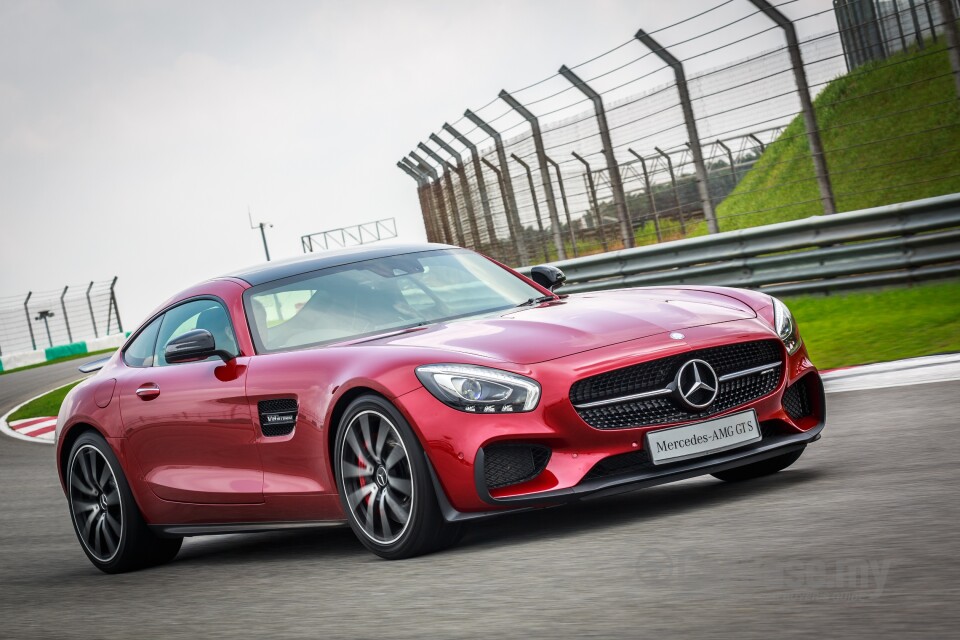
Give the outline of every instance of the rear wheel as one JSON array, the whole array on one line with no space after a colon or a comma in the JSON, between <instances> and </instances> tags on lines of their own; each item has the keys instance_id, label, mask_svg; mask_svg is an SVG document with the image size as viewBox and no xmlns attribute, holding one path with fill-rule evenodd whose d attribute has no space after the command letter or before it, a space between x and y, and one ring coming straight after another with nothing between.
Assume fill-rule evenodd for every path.
<instances>
[{"instance_id":1,"label":"rear wheel","mask_svg":"<svg viewBox=\"0 0 960 640\"><path fill-rule=\"evenodd\" d=\"M176 556L182 543L182 538L159 538L149 530L136 504L119 462L107 443L99 434L88 432L80 436L72 447L66 471L67 496L75 532L86 555L97 568L107 573L119 573L168 562Z\"/></svg>"},{"instance_id":2,"label":"rear wheel","mask_svg":"<svg viewBox=\"0 0 960 640\"><path fill-rule=\"evenodd\" d=\"M386 559L400 559L425 554L453 544L458 537L460 526L446 522L442 516L420 443L404 418L391 404L381 397L370 394L358 398L347 409L338 427L335 450L336 478L341 501L351 527L359 539L369 550Z\"/></svg>"},{"instance_id":3,"label":"rear wheel","mask_svg":"<svg viewBox=\"0 0 960 640\"><path fill-rule=\"evenodd\" d=\"M788 467L798 460L806 448L804 447L795 451L747 465L712 474L716 478L730 482L735 482L747 480L773 474Z\"/></svg>"}]
</instances>

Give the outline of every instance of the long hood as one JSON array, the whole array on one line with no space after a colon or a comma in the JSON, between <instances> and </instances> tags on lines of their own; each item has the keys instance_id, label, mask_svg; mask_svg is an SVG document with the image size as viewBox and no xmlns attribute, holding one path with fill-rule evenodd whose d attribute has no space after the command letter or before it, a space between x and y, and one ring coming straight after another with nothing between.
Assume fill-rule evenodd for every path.
<instances>
[{"instance_id":1,"label":"long hood","mask_svg":"<svg viewBox=\"0 0 960 640\"><path fill-rule=\"evenodd\" d=\"M432 325L420 331L378 339L367 344L436 348L521 364L530 364L551 360L617 343L687 328L757 317L753 309L734 298L716 293L693 290L663 289L633 289L572 295L560 301L507 311L497 316L463 320Z\"/></svg>"}]
</instances>

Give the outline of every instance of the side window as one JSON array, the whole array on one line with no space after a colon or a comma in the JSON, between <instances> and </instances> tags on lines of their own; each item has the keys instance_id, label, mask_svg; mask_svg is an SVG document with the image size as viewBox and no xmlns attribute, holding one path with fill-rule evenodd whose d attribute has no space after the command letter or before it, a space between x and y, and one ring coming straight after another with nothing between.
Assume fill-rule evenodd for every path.
<instances>
[{"instance_id":1,"label":"side window","mask_svg":"<svg viewBox=\"0 0 960 640\"><path fill-rule=\"evenodd\" d=\"M156 344L155 363L158 367L168 365L163 355L167 344L173 339L189 331L196 329L205 329L213 335L218 349L234 354L239 352L230 317L222 304L214 300L204 299L189 302L170 309L164 315Z\"/></svg>"},{"instance_id":2,"label":"side window","mask_svg":"<svg viewBox=\"0 0 960 640\"><path fill-rule=\"evenodd\" d=\"M152 321L132 342L123 353L123 360L128 366L135 367L150 367L153 365L155 348L159 329L161 324L162 316Z\"/></svg>"}]
</instances>

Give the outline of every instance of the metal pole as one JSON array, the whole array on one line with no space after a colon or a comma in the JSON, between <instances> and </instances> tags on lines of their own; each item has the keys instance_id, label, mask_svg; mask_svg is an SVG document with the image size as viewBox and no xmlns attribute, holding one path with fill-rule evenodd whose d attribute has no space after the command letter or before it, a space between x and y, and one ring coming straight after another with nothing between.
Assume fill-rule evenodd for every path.
<instances>
[{"instance_id":1,"label":"metal pole","mask_svg":"<svg viewBox=\"0 0 960 640\"><path fill-rule=\"evenodd\" d=\"M726 153L730 167L731 175L733 182L733 187L736 187L738 180L732 151L723 141L718 139L716 142Z\"/></svg>"},{"instance_id":2,"label":"metal pole","mask_svg":"<svg viewBox=\"0 0 960 640\"><path fill-rule=\"evenodd\" d=\"M443 242L442 233L438 225L437 213L433 205L432 195L430 189L430 184L429 175L415 166L409 158L402 158L401 163L417 177L419 187L418 194L421 200L421 207L425 214L425 225L432 236L432 242Z\"/></svg>"},{"instance_id":3,"label":"metal pole","mask_svg":"<svg viewBox=\"0 0 960 640\"><path fill-rule=\"evenodd\" d=\"M658 154L665 158L668 168L677 211L682 236L686 238L683 209L680 200L678 187L675 176L672 160L670 156L658 147L654 147Z\"/></svg>"},{"instance_id":4,"label":"metal pole","mask_svg":"<svg viewBox=\"0 0 960 640\"><path fill-rule=\"evenodd\" d=\"M523 167L526 173L530 190L539 232L540 232L539 238L542 241L544 237L544 229L541 215L536 195L532 172L528 164L515 154L511 154L512 158ZM551 261L548 245L544 243L543 249L546 263Z\"/></svg>"},{"instance_id":5,"label":"metal pole","mask_svg":"<svg viewBox=\"0 0 960 640\"><path fill-rule=\"evenodd\" d=\"M927 17L929 29L931 34L931 38L934 43L937 43L938 40L936 31L935 24L930 6L930 0L924 0L924 6Z\"/></svg>"},{"instance_id":6,"label":"metal pole","mask_svg":"<svg viewBox=\"0 0 960 640\"><path fill-rule=\"evenodd\" d=\"M266 223L261 222L259 225L266 257L266 261L270 261L270 256L266 237L265 233L265 229Z\"/></svg>"},{"instance_id":7,"label":"metal pole","mask_svg":"<svg viewBox=\"0 0 960 640\"><path fill-rule=\"evenodd\" d=\"M527 265L529 261L522 223L520 219L505 151L500 133L474 113L468 109L464 114L467 118L493 139L500 167L501 185L506 189L507 217L508 223L516 245L519 260L522 265Z\"/></svg>"},{"instance_id":8,"label":"metal pole","mask_svg":"<svg viewBox=\"0 0 960 640\"><path fill-rule=\"evenodd\" d=\"M449 124L445 123L442 128L469 149L477 183L477 188L480 195L481 203L485 224L488 234L489 242L493 245L499 245L488 196L485 179L482 170L479 154L477 148L471 141Z\"/></svg>"},{"instance_id":9,"label":"metal pole","mask_svg":"<svg viewBox=\"0 0 960 640\"><path fill-rule=\"evenodd\" d=\"M585 166L586 171L585 175L588 182L588 189L599 233L602 248L605 253L609 249L605 237L605 233L603 229L602 217L597 199L595 183L589 163L582 157L575 152L571 154Z\"/></svg>"},{"instance_id":10,"label":"metal pole","mask_svg":"<svg viewBox=\"0 0 960 640\"><path fill-rule=\"evenodd\" d=\"M548 213L551 221L553 240L560 260L566 259L566 255L555 197L553 190L539 122L537 117L535 116L506 91L502 90L499 95L509 106L520 114L530 125L535 147L543 187L548 207ZM537 201L531 178L531 192L535 205Z\"/></svg>"},{"instance_id":11,"label":"metal pole","mask_svg":"<svg viewBox=\"0 0 960 640\"><path fill-rule=\"evenodd\" d=\"M644 179L645 189L648 199L651 212L654 222L656 235L658 243L662 242L662 238L659 220L659 216L655 196L653 192L648 170L644 157L631 148L627 148L629 152L640 161Z\"/></svg>"},{"instance_id":12,"label":"metal pole","mask_svg":"<svg viewBox=\"0 0 960 640\"><path fill-rule=\"evenodd\" d=\"M751 0L749 1L762 11L784 31L786 38L799 96L823 209L824 213L829 215L836 212L835 202L824 150L821 142L813 104L809 91L799 44L793 23L766 0Z\"/></svg>"},{"instance_id":13,"label":"metal pole","mask_svg":"<svg viewBox=\"0 0 960 640\"><path fill-rule=\"evenodd\" d=\"M695 169L698 191L702 205L704 216L707 222L709 233L719 233L719 228L710 198L708 177L702 153L695 117L682 63L665 49L654 39L643 30L639 30L634 36L656 55L673 69L678 92Z\"/></svg>"},{"instance_id":14,"label":"metal pole","mask_svg":"<svg viewBox=\"0 0 960 640\"><path fill-rule=\"evenodd\" d=\"M95 337L99 337L97 329L95 316L90 295L91 290L94 285L94 281L91 281L87 289L86 293L86 297L87 301L93 329Z\"/></svg>"},{"instance_id":15,"label":"metal pole","mask_svg":"<svg viewBox=\"0 0 960 640\"><path fill-rule=\"evenodd\" d=\"M558 164L550 158L546 156L546 161L553 167L556 175L562 203L564 208L565 215L568 231L570 238L572 251L575 258L579 256L577 244L576 234L572 223L570 211L560 168Z\"/></svg>"},{"instance_id":16,"label":"metal pole","mask_svg":"<svg viewBox=\"0 0 960 640\"><path fill-rule=\"evenodd\" d=\"M436 242L434 232L430 218L428 205L425 197L424 190L427 183L426 179L418 172L413 168L401 161L396 165L413 179L417 182L417 192L424 224L425 232L427 236L428 242Z\"/></svg>"},{"instance_id":17,"label":"metal pole","mask_svg":"<svg viewBox=\"0 0 960 640\"><path fill-rule=\"evenodd\" d=\"M564 65L559 69L559 73L593 102L596 118L603 147L602 151L605 157L614 201L620 226L621 235L625 248L630 248L635 246L632 223L630 219L620 171L617 163L601 96L579 78L574 72Z\"/></svg>"},{"instance_id":18,"label":"metal pole","mask_svg":"<svg viewBox=\"0 0 960 640\"><path fill-rule=\"evenodd\" d=\"M432 186L431 190L440 213L439 216L444 236L444 241L450 244L454 244L455 240L449 226L449 221L447 215L447 210L442 188L439 181L439 176L434 168L427 163L424 159L415 152L409 154L419 169L430 175L432 182Z\"/></svg>"},{"instance_id":19,"label":"metal pole","mask_svg":"<svg viewBox=\"0 0 960 640\"><path fill-rule=\"evenodd\" d=\"M60 302L64 320L68 336L69 343L73 342L72 334L67 313L64 300L68 290L69 286L65 286L62 293L60 297Z\"/></svg>"},{"instance_id":20,"label":"metal pole","mask_svg":"<svg viewBox=\"0 0 960 640\"><path fill-rule=\"evenodd\" d=\"M485 158L482 158L482 163L486 165L489 169L493 171L497 179L498 184L505 211L509 213L509 203L506 188L501 170ZM507 214L508 227L512 230L509 214ZM522 262L526 264L527 260Z\"/></svg>"},{"instance_id":21,"label":"metal pole","mask_svg":"<svg viewBox=\"0 0 960 640\"><path fill-rule=\"evenodd\" d=\"M899 36L902 51L906 51L908 47L906 39L904 34L902 21L898 4L898 0L891 0L893 5L895 20Z\"/></svg>"},{"instance_id":22,"label":"metal pole","mask_svg":"<svg viewBox=\"0 0 960 640\"><path fill-rule=\"evenodd\" d=\"M122 334L123 329L119 313L119 310L115 294L115 285L117 281L117 276L115 276L110 286L110 294L111 300L118 325L118 331Z\"/></svg>"},{"instance_id":23,"label":"metal pole","mask_svg":"<svg viewBox=\"0 0 960 640\"><path fill-rule=\"evenodd\" d=\"M454 168L458 176L461 187L461 191L467 212L467 219L473 241L471 246L475 249L480 249L481 242L472 195L472 191L466 173L462 156L451 146L435 134L431 133L430 138L431 140L455 159L457 164Z\"/></svg>"},{"instance_id":24,"label":"metal pole","mask_svg":"<svg viewBox=\"0 0 960 640\"><path fill-rule=\"evenodd\" d=\"M765 150L765 144L755 135L751 133L746 136L755 141L760 148L761 155Z\"/></svg>"},{"instance_id":25,"label":"metal pole","mask_svg":"<svg viewBox=\"0 0 960 640\"><path fill-rule=\"evenodd\" d=\"M914 32L918 47L921 51L925 48L921 30L914 0L909 0L910 11L914 28Z\"/></svg>"},{"instance_id":26,"label":"metal pole","mask_svg":"<svg viewBox=\"0 0 960 640\"><path fill-rule=\"evenodd\" d=\"M949 59L955 83L958 99L960 99L960 34L958 34L957 17L951 0L938 0L942 18Z\"/></svg>"},{"instance_id":27,"label":"metal pole","mask_svg":"<svg viewBox=\"0 0 960 640\"><path fill-rule=\"evenodd\" d=\"M35 352L36 348L37 350L35 336L32 327L32 321L30 313L28 306L29 301L32 295L32 291L30 291L27 296L24 302L24 308L27 320L27 324L31 338L32 348Z\"/></svg>"},{"instance_id":28,"label":"metal pole","mask_svg":"<svg viewBox=\"0 0 960 640\"><path fill-rule=\"evenodd\" d=\"M456 243L460 246L466 246L466 242L464 237L460 215L459 206L451 175L452 171L451 165L435 152L423 143L418 143L418 147L439 165L439 169L443 171L443 177L446 187L456 235Z\"/></svg>"}]
</instances>

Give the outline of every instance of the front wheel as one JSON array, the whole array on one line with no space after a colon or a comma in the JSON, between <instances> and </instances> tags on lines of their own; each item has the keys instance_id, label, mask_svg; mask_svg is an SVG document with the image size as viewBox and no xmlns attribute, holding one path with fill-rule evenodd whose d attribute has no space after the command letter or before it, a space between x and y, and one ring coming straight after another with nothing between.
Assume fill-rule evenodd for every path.
<instances>
[{"instance_id":1,"label":"front wheel","mask_svg":"<svg viewBox=\"0 0 960 640\"><path fill-rule=\"evenodd\" d=\"M183 538L159 538L150 531L137 506L118 460L107 443L99 434L89 432L81 435L72 447L66 473L67 496L74 529L83 550L94 566L106 573L120 573L169 562L177 555Z\"/></svg>"},{"instance_id":2,"label":"front wheel","mask_svg":"<svg viewBox=\"0 0 960 640\"><path fill-rule=\"evenodd\" d=\"M445 521L440 511L422 447L406 420L388 401L371 393L356 399L347 409L338 427L335 450L335 471L340 499L354 533L369 550L385 559L402 559L436 551L453 543L459 532L459 526Z\"/></svg>"},{"instance_id":3,"label":"front wheel","mask_svg":"<svg viewBox=\"0 0 960 640\"><path fill-rule=\"evenodd\" d=\"M716 478L729 482L735 482L747 480L773 474L787 468L799 459L805 449L805 446L798 450L754 463L712 474Z\"/></svg>"}]
</instances>

